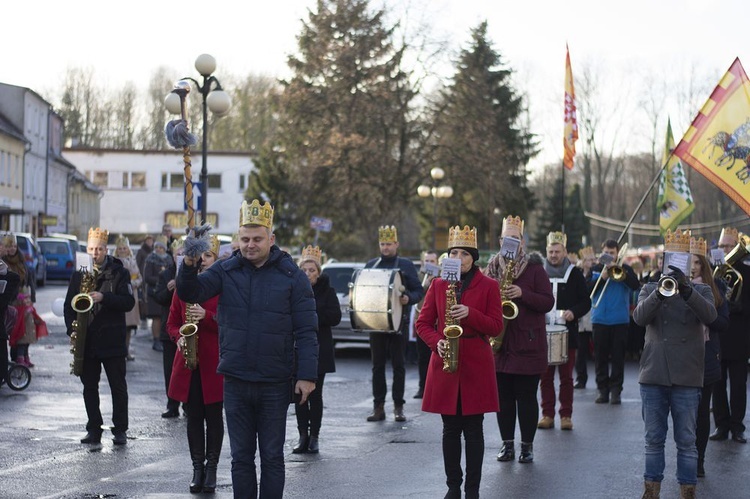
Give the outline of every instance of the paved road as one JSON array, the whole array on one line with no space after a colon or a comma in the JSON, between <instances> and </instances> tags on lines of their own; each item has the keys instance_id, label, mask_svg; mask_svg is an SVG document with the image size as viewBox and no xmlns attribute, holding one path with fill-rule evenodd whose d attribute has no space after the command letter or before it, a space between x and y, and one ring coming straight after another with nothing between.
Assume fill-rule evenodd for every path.
<instances>
[{"instance_id":1,"label":"paved road","mask_svg":"<svg viewBox=\"0 0 750 499\"><path fill-rule=\"evenodd\" d=\"M192 473L185 435L185 419L164 420L159 417L165 405L160 354L152 350L148 332L140 331L133 341L137 360L128 364L130 403L130 441L124 448L115 448L107 438L100 446L82 446L78 441L84 433L85 415L79 381L69 374L70 355L61 321L49 312L52 299L64 295L64 285L53 283L39 292L38 308L50 325L51 336L31 348L31 356L36 365L31 385L25 392L12 392L6 387L0 388L0 498L42 497L47 498L156 498L191 497L186 488ZM439 416L420 412L418 401L407 399L407 423L394 423L388 403L388 419L380 424L363 421L371 408L369 356L363 348L344 348L337 351L338 372L326 379L325 394L326 407L319 455L295 455L290 452L296 440L295 420L291 410L288 418L286 498L407 498L424 499L442 497L445 490L441 451L441 425ZM637 498L642 491L643 441L636 363L628 363L622 406L594 405L594 389L576 391L573 431L539 430L535 443L535 463L528 465L495 461L501 441L493 414L485 418L486 450L481 494L490 498ZM699 483L698 496L708 498L750 498L748 469L750 446L728 442L709 442L705 478ZM228 440L226 436L218 474L217 498L232 497ZM662 497L680 497L675 480L675 446L668 442L666 477ZM102 383L102 404L105 423L110 416L111 399L105 382ZM417 382L416 368L407 370L407 395L415 393Z\"/></svg>"}]
</instances>

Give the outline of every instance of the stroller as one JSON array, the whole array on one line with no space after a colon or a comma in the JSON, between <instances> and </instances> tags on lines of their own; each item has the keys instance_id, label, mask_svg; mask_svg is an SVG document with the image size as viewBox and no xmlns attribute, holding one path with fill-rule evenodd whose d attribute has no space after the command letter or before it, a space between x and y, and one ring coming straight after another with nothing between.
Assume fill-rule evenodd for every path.
<instances>
[{"instance_id":1,"label":"stroller","mask_svg":"<svg viewBox=\"0 0 750 499\"><path fill-rule=\"evenodd\" d=\"M8 365L8 370L5 376L0 379L0 387L5 382L13 391L21 391L26 389L29 385L31 381L31 372L28 367L10 361Z\"/></svg>"}]
</instances>

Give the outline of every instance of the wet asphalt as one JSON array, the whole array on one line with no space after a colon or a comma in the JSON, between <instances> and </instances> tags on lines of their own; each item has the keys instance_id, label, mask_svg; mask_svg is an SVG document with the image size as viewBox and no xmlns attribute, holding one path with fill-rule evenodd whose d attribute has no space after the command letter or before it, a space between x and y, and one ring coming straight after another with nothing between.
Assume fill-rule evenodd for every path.
<instances>
[{"instance_id":1,"label":"wet asphalt","mask_svg":"<svg viewBox=\"0 0 750 499\"><path fill-rule=\"evenodd\" d=\"M185 418L161 419L165 404L161 354L151 349L150 331L139 330L132 343L136 360L128 363L130 432L127 446L115 447L106 431L101 445L80 445L86 420L79 379L69 374L70 353L61 320L50 313L51 300L65 295L65 283L53 282L38 291L37 309L48 323L51 335L31 347L31 359L36 365L30 387L18 393L0 387L0 498L155 498L192 497L187 488L192 473L185 432ZM417 387L417 366L407 366L407 423L393 422L391 402L386 403L387 421L375 423L364 422L371 408L369 352L361 346L349 344L337 347L337 372L327 376L324 391L325 408L319 455L291 453L297 434L293 407L289 411L287 429L285 498L441 498L446 492L442 461L440 416L420 412L419 401L411 398ZM595 391L590 381L588 389L575 391L574 431L565 432L557 429L537 431L534 464L495 461L501 442L494 414L484 417L486 446L481 495L490 498L638 498L642 492L643 454L643 426L637 380L637 362L627 362L622 406L594 405ZM698 498L750 498L750 446L729 441L708 443L706 477L699 479ZM666 447L667 463L661 497L680 497L675 477L676 452L670 431ZM218 472L217 498L232 498L229 443L226 434ZM106 425L111 422L111 399L104 375L101 386L101 406Z\"/></svg>"}]
</instances>

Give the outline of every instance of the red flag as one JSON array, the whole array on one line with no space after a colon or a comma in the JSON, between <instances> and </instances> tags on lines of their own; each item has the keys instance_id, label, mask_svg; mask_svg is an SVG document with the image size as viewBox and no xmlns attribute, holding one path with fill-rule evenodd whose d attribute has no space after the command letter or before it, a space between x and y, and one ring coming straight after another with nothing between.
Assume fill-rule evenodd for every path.
<instances>
[{"instance_id":1,"label":"red flag","mask_svg":"<svg viewBox=\"0 0 750 499\"><path fill-rule=\"evenodd\" d=\"M746 213L750 214L750 82L739 60L734 61L696 117L673 153L701 174L720 189L743 209Z\"/></svg>"},{"instance_id":2,"label":"red flag","mask_svg":"<svg viewBox=\"0 0 750 499\"><path fill-rule=\"evenodd\" d=\"M565 85L564 108L564 154L563 163L565 167L570 170L574 167L575 143L578 138L578 131L576 115L575 92L569 53L568 48L566 44L566 64Z\"/></svg>"}]
</instances>

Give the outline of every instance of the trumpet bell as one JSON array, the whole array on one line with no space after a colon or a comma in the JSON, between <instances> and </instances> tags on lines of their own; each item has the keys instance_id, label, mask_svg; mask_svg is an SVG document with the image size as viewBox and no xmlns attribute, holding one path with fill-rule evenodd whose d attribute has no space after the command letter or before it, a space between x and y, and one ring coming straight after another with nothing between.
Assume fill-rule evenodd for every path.
<instances>
[{"instance_id":1,"label":"trumpet bell","mask_svg":"<svg viewBox=\"0 0 750 499\"><path fill-rule=\"evenodd\" d=\"M72 298L71 302L71 306L73 310L77 313L83 314L89 312L93 308L94 302L90 295L86 293L79 293Z\"/></svg>"},{"instance_id":2,"label":"trumpet bell","mask_svg":"<svg viewBox=\"0 0 750 499\"><path fill-rule=\"evenodd\" d=\"M665 297L669 297L673 296L677 293L678 287L677 283L675 279L669 276L663 276L659 281L657 290L661 295Z\"/></svg>"},{"instance_id":3,"label":"trumpet bell","mask_svg":"<svg viewBox=\"0 0 750 499\"><path fill-rule=\"evenodd\" d=\"M513 302L509 300L503 300L501 306L502 304L502 311L504 320L512 320L516 319L519 313L518 306Z\"/></svg>"},{"instance_id":4,"label":"trumpet bell","mask_svg":"<svg viewBox=\"0 0 750 499\"><path fill-rule=\"evenodd\" d=\"M623 267L619 266L612 266L609 270L612 279L617 282L623 282L626 278L626 273Z\"/></svg>"},{"instance_id":5,"label":"trumpet bell","mask_svg":"<svg viewBox=\"0 0 750 499\"><path fill-rule=\"evenodd\" d=\"M459 338L463 333L463 328L459 325L446 325L443 331L444 338L450 339Z\"/></svg>"}]
</instances>

